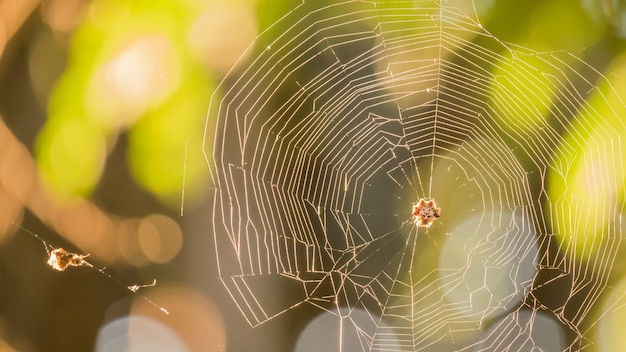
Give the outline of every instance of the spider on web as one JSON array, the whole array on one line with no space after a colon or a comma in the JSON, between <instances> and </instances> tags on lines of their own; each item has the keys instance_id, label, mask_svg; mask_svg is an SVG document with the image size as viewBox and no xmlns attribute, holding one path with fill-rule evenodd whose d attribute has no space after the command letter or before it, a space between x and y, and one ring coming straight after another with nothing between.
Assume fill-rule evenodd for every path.
<instances>
[{"instance_id":1,"label":"spider on web","mask_svg":"<svg viewBox=\"0 0 626 352\"><path fill-rule=\"evenodd\" d=\"M426 200L422 198L415 204L413 208L414 223L419 227L430 227L435 220L440 216L441 209L436 206L434 200Z\"/></svg>"}]
</instances>

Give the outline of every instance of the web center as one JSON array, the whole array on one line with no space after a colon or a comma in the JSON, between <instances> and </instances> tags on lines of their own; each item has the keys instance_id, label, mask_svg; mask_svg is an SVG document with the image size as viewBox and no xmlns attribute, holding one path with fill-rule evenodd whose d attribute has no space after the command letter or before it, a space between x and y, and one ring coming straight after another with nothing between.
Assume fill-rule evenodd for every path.
<instances>
[{"instance_id":1,"label":"web center","mask_svg":"<svg viewBox=\"0 0 626 352\"><path fill-rule=\"evenodd\" d=\"M433 199L428 199L421 198L413 207L414 223L419 227L430 227L435 220L440 217L441 209L437 207Z\"/></svg>"}]
</instances>

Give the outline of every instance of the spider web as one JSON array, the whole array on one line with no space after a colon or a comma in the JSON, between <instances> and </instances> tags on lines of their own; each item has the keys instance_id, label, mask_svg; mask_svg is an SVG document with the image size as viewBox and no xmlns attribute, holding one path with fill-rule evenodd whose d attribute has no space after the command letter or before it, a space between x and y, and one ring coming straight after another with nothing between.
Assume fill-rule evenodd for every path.
<instances>
[{"instance_id":1,"label":"spider web","mask_svg":"<svg viewBox=\"0 0 626 352\"><path fill-rule=\"evenodd\" d=\"M622 236L624 174L613 165L622 165L623 106L605 77L578 58L564 52L537 52L502 42L481 26L470 2L408 1L389 2L341 1L327 6L305 1L258 37L243 61L230 72L211 101L205 138L205 151L215 187L213 231L220 278L244 317L252 327L274 320L281 314L308 304L336 317L339 349L378 351L461 350L579 350L589 345L588 336L603 311L597 307L616 259ZM421 198L435 200L442 213L430 228L415 226L411 208Z\"/></svg>"}]
</instances>

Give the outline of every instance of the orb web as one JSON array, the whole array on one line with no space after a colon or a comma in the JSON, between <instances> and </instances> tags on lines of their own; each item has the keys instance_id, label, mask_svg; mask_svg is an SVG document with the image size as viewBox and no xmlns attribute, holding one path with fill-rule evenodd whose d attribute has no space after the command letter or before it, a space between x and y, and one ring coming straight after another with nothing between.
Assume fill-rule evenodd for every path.
<instances>
[{"instance_id":1,"label":"orb web","mask_svg":"<svg viewBox=\"0 0 626 352\"><path fill-rule=\"evenodd\" d=\"M617 117L625 111L622 102L611 98L611 86L604 76L576 57L564 52L537 52L497 40L478 21L472 6L458 7L455 2L417 1L339 1L328 6L305 1L258 37L243 60L231 70L211 99L204 146L215 187L213 230L220 280L251 327L278 319L282 313L309 305L335 317L363 351L446 350L490 350L502 348L556 348L536 335L542 325L566 335L558 349L583 349L591 325L584 323L604 291L622 237L623 173L610 167L621 162L623 122ZM435 199L445 214L429 227L414 226L413 205L421 199ZM586 203L578 184L601 184L602 199ZM594 235L585 240L577 235L583 231Z\"/></svg>"}]
</instances>

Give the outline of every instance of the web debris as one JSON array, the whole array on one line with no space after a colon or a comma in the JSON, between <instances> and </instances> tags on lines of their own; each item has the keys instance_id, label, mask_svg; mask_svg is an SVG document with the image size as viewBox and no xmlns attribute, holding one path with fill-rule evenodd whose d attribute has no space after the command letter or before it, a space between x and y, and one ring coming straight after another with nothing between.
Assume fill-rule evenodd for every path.
<instances>
[{"instance_id":1,"label":"web debris","mask_svg":"<svg viewBox=\"0 0 626 352\"><path fill-rule=\"evenodd\" d=\"M73 253L69 252L62 248L53 248L46 245L46 249L48 253L48 259L47 264L57 271L64 271L69 266L88 266L92 267L93 266L84 260L90 254L84 255L80 255Z\"/></svg>"},{"instance_id":2,"label":"web debris","mask_svg":"<svg viewBox=\"0 0 626 352\"><path fill-rule=\"evenodd\" d=\"M71 266L77 267L84 266L94 269L111 280L124 287L135 294L142 288L152 287L156 286L156 278L150 284L134 284L129 286L124 284L106 271L106 267L98 267L85 260L90 254L76 254L59 247L55 247L49 244L37 234L29 230L14 222L10 222L14 225L42 243L46 251L48 258L46 263L54 270L62 272ZM168 310L146 297L142 295L142 299L159 310L168 315L170 314Z\"/></svg>"}]
</instances>

